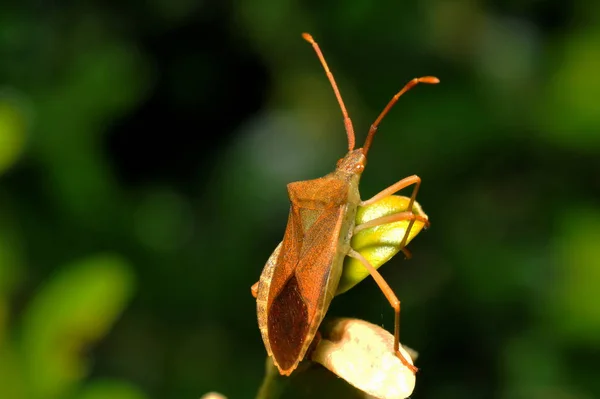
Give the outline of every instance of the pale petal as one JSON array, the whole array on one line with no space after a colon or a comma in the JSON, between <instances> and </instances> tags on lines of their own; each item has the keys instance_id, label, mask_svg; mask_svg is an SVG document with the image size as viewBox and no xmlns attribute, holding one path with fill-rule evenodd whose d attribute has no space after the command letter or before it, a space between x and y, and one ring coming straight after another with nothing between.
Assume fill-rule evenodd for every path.
<instances>
[{"instance_id":1,"label":"pale petal","mask_svg":"<svg viewBox=\"0 0 600 399\"><path fill-rule=\"evenodd\" d=\"M344 318L331 320L322 326L322 339L312 355L312 360L321 364L334 373L365 393L381 399L403 399L409 397L414 390L416 379L412 371L406 367L394 353L393 348L394 336L381 327L361 320ZM409 362L413 362L411 355L414 351L404 349L401 345L400 350Z\"/></svg>"}]
</instances>

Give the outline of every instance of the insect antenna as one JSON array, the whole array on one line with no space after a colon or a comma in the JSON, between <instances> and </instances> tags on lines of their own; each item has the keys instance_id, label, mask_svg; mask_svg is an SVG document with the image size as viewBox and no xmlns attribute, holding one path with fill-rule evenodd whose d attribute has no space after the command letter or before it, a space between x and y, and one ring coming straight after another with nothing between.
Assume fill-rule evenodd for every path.
<instances>
[{"instance_id":1,"label":"insect antenna","mask_svg":"<svg viewBox=\"0 0 600 399\"><path fill-rule=\"evenodd\" d=\"M363 152L365 157L372 143L373 138L378 128L380 123L390 110L395 104L402 95L415 86L420 83L433 84L439 83L439 78L431 76L427 76L425 77L415 78L408 82L389 102L372 125L370 128L363 147Z\"/></svg>"},{"instance_id":2,"label":"insect antenna","mask_svg":"<svg viewBox=\"0 0 600 399\"><path fill-rule=\"evenodd\" d=\"M311 35L303 32L302 37L312 45L325 71L333 89L344 118L344 123L347 135L349 152L353 150L355 145L355 138L353 126L334 78L317 43L316 43Z\"/></svg>"}]
</instances>

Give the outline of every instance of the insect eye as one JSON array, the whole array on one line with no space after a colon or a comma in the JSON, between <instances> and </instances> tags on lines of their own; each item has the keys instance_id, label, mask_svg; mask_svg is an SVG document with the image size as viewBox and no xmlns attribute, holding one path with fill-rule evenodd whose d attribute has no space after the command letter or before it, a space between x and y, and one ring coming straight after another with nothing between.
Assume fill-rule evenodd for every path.
<instances>
[{"instance_id":1,"label":"insect eye","mask_svg":"<svg viewBox=\"0 0 600 399\"><path fill-rule=\"evenodd\" d=\"M360 164L357 164L355 168L356 168L357 171L362 171L364 169L364 165Z\"/></svg>"}]
</instances>

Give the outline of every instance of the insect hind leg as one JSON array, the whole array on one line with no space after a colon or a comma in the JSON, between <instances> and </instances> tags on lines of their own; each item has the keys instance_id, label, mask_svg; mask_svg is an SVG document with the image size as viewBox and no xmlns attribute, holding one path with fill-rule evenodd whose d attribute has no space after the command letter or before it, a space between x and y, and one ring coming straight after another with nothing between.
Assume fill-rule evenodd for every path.
<instances>
[{"instance_id":1,"label":"insect hind leg","mask_svg":"<svg viewBox=\"0 0 600 399\"><path fill-rule=\"evenodd\" d=\"M419 369L408 361L399 349L400 342L399 338L400 322L400 301L395 294L389 285L381 275L361 254L351 248L348 255L360 261L370 273L392 307L395 313L394 345L394 350L395 354L399 359L403 365L410 369L414 374Z\"/></svg>"}]
</instances>

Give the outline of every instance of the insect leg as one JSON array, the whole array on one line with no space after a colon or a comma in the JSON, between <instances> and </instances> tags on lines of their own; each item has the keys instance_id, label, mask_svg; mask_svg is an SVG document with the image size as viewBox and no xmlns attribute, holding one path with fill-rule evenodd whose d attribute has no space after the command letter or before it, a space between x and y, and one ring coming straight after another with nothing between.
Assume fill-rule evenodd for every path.
<instances>
[{"instance_id":1,"label":"insect leg","mask_svg":"<svg viewBox=\"0 0 600 399\"><path fill-rule=\"evenodd\" d=\"M251 292L253 297L257 299L258 289L259 282L257 282L251 286Z\"/></svg>"},{"instance_id":2,"label":"insect leg","mask_svg":"<svg viewBox=\"0 0 600 399\"><path fill-rule=\"evenodd\" d=\"M399 350L400 310L400 301L382 276L361 254L351 248L348 255L360 261L364 265L376 282L379 287L394 310L395 314L394 345L394 351L396 355L405 367L409 368L415 374L419 369L410 363Z\"/></svg>"},{"instance_id":3,"label":"insect leg","mask_svg":"<svg viewBox=\"0 0 600 399\"><path fill-rule=\"evenodd\" d=\"M416 220L421 222L427 227L429 227L430 223L428 219L422 216L417 215L409 211L407 211L398 213L380 217L358 225L355 228L353 234L355 234L365 229L385 224L406 220Z\"/></svg>"},{"instance_id":4,"label":"insect leg","mask_svg":"<svg viewBox=\"0 0 600 399\"><path fill-rule=\"evenodd\" d=\"M401 180L383 190L371 198L365 201L360 201L359 206L367 206L389 196L394 194L402 189L414 184L415 185L411 195L408 207L410 213L412 213L412 208L416 198L416 196L420 187L421 181L420 177L416 175L412 175ZM400 247L403 249L414 223L418 219L414 218L410 220L410 221ZM429 227L429 222L426 222L425 228ZM403 251L408 258L410 257L407 253Z\"/></svg>"},{"instance_id":5,"label":"insect leg","mask_svg":"<svg viewBox=\"0 0 600 399\"><path fill-rule=\"evenodd\" d=\"M406 220L410 221L403 238L399 246L407 259L410 259L412 256L409 250L405 248L406 242L410 234L411 229L415 221L421 221L427 229L430 225L429 219L415 214L411 211L406 211L374 219L356 226L353 232L355 234L365 229L385 224Z\"/></svg>"},{"instance_id":6,"label":"insect leg","mask_svg":"<svg viewBox=\"0 0 600 399\"><path fill-rule=\"evenodd\" d=\"M416 196L420 187L421 181L420 177L416 175L412 175L401 180L383 190L369 199L359 203L360 206L367 206L372 204L382 199L394 194L402 189L414 184L416 186L413 190L408 208L410 210L416 198Z\"/></svg>"}]
</instances>

